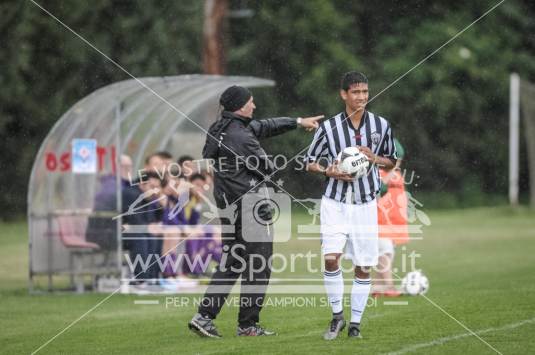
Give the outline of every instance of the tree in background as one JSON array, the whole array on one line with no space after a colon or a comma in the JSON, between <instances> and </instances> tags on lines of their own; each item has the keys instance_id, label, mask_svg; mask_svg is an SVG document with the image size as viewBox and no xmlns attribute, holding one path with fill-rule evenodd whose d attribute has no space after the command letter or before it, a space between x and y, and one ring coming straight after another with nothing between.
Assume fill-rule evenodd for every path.
<instances>
[{"instance_id":1,"label":"tree in background","mask_svg":"<svg viewBox=\"0 0 535 355\"><path fill-rule=\"evenodd\" d=\"M27 186L33 160L44 137L61 115L76 102L98 88L130 77L119 69L56 22L29 1L8 0L0 3L0 42L2 46L0 53L0 137L0 182L0 204L3 208L0 216L5 218L24 213L25 209ZM197 73L201 71L200 65L203 9L202 3L197 1L183 2L122 1L100 0L88 2L61 1L46 1L45 7L62 21L135 76L175 75L181 73Z\"/></svg>"},{"instance_id":2,"label":"tree in background","mask_svg":"<svg viewBox=\"0 0 535 355\"><path fill-rule=\"evenodd\" d=\"M528 15L535 12L534 5L526 1L504 3L390 88L373 99L370 109L389 119L398 137L406 144L409 154L406 169L415 170L420 178L412 188L432 193L425 203L455 206L473 204L493 203L495 194L504 201L507 189L508 91L508 76L513 69L532 77L535 73L533 57L535 53L534 37L525 34L533 33L534 24ZM274 2L258 4L254 20L250 21L250 31L242 31L246 23L239 24L229 58L236 58L235 71L257 70L253 74L274 77L278 84L276 91L279 112L312 112L333 115L342 109L338 95L338 80L343 72L354 69L368 73L372 98L489 9L494 3L480 1L457 5L444 1L436 1L430 4L415 0L387 6L380 2L309 2L301 4ZM293 135L294 143L279 138L266 142L271 152L287 154L307 145L309 138ZM314 193L316 184L299 177L289 169L280 174L299 195ZM282 43L276 49L262 44L271 38L272 43ZM252 61L244 66L244 58L254 57L256 65ZM526 183L527 170L524 164L523 176ZM246 38L263 39L252 42Z\"/></svg>"},{"instance_id":3,"label":"tree in background","mask_svg":"<svg viewBox=\"0 0 535 355\"><path fill-rule=\"evenodd\" d=\"M224 21L227 15L228 5L228 0L205 0L204 5L203 45L203 70L205 74L225 74L225 61L224 42L225 32L224 28L225 24Z\"/></svg>"},{"instance_id":4,"label":"tree in background","mask_svg":"<svg viewBox=\"0 0 535 355\"><path fill-rule=\"evenodd\" d=\"M343 72L356 69L368 73L372 97L496 3L480 0L461 4L443 0L429 2L410 0L401 2L337 1L261 1L228 0L229 12L245 6L253 12L251 17L226 18L226 73L230 75L253 75L277 80L276 89L255 90L256 101L260 103L257 117L307 112L335 115L342 107L338 96L338 81ZM535 5L529 0L508 0L373 101L370 109L388 118L408 151L407 168L416 170L421 177L418 190L448 192L433 201L450 199L451 205L488 203L489 194L506 195L508 88L508 73L516 70L525 79L535 81L535 22ZM0 84L0 169L2 217L24 213L28 178L37 149L54 122L74 103L98 88L129 77L30 2L7 0L0 3ZM202 56L204 3L200 1L133 1L105 0L70 2L55 0L42 5L135 76L176 75L202 72ZM315 193L320 177L295 173L291 166L280 174L289 189L298 196ZM310 137L291 133L266 143L270 152L293 155L308 145ZM521 174L521 187L526 190L527 174L525 166Z\"/></svg>"}]
</instances>

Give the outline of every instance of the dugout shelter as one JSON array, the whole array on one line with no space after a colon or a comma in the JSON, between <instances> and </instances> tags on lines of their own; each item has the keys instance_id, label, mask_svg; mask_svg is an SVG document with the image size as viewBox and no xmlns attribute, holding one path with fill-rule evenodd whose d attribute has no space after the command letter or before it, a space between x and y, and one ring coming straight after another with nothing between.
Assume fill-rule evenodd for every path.
<instances>
[{"instance_id":1,"label":"dugout shelter","mask_svg":"<svg viewBox=\"0 0 535 355\"><path fill-rule=\"evenodd\" d=\"M134 172L143 167L145 157L152 152L167 151L177 157L185 154L200 158L205 131L217 116L219 109L218 98L225 88L231 85L250 87L274 86L274 81L252 77L203 75L181 75L164 77L151 77L121 81L101 88L80 100L59 118L42 143L34 162L29 182L27 215L29 230L29 272L30 292L43 289L51 291L58 288L83 292L100 277L120 277L123 263L121 245L121 220L112 218L121 212L121 179L118 170L121 153L131 157Z\"/></svg>"}]
</instances>

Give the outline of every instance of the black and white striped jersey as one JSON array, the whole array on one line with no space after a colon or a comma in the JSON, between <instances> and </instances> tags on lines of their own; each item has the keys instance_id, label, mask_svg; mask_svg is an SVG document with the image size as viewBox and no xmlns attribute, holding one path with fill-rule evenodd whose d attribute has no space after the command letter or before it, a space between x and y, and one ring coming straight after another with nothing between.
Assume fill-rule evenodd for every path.
<instances>
[{"instance_id":1,"label":"black and white striped jersey","mask_svg":"<svg viewBox=\"0 0 535 355\"><path fill-rule=\"evenodd\" d=\"M329 165L333 163L340 151L351 146L367 146L377 155L393 159L397 159L392 130L387 120L371 112L365 111L361 120L359 127L355 128L345 111L321 123L315 134L306 156L307 163L324 161ZM351 182L347 182L331 178L326 179L325 196L340 202L355 204L360 204L372 201L380 190L380 179L377 165L369 165L368 174Z\"/></svg>"}]
</instances>

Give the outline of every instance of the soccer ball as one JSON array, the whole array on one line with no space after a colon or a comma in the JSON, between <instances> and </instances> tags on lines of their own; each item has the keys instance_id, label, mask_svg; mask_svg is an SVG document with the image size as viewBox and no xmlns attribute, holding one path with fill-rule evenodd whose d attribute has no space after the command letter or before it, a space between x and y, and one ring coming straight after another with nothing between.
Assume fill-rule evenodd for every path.
<instances>
[{"instance_id":1,"label":"soccer ball","mask_svg":"<svg viewBox=\"0 0 535 355\"><path fill-rule=\"evenodd\" d=\"M404 292L405 293L413 296L417 295L424 294L428 291L429 287L429 280L420 270L416 270L418 271L413 271L408 273L402 280L402 284L401 285Z\"/></svg>"},{"instance_id":2,"label":"soccer ball","mask_svg":"<svg viewBox=\"0 0 535 355\"><path fill-rule=\"evenodd\" d=\"M343 151L339 153L337 159L339 163L339 168L342 172L350 174L358 178L366 175L369 162L367 158L364 154L360 152L358 148L354 147L346 147Z\"/></svg>"}]
</instances>

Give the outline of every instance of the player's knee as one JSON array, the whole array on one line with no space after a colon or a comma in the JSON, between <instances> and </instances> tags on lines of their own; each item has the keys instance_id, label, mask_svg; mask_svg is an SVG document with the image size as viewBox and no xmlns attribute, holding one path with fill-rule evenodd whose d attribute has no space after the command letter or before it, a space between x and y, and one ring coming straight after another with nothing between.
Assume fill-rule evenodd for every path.
<instances>
[{"instance_id":1,"label":"player's knee","mask_svg":"<svg viewBox=\"0 0 535 355\"><path fill-rule=\"evenodd\" d=\"M369 267L366 267L356 266L354 272L355 270L355 277L363 279L369 278L370 277L371 269L373 268Z\"/></svg>"},{"instance_id":2,"label":"player's knee","mask_svg":"<svg viewBox=\"0 0 535 355\"><path fill-rule=\"evenodd\" d=\"M339 258L335 257L337 256L332 256L326 255L325 258L325 267L326 271L335 271L339 269Z\"/></svg>"}]
</instances>

